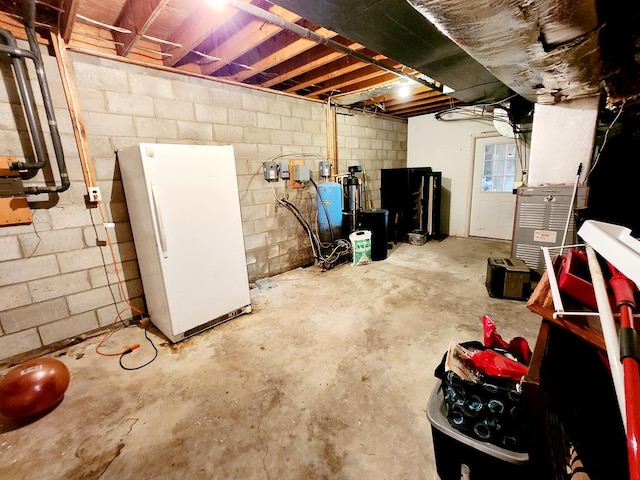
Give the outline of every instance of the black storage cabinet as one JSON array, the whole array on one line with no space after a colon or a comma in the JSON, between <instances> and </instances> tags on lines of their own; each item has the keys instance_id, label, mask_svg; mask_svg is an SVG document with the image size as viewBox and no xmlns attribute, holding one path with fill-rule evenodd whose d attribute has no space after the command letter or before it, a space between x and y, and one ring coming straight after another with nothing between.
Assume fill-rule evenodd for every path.
<instances>
[{"instance_id":1,"label":"black storage cabinet","mask_svg":"<svg viewBox=\"0 0 640 480\"><path fill-rule=\"evenodd\" d=\"M428 240L440 234L441 173L432 171L431 167L418 167L414 168L381 169L381 208L388 211L388 228L389 240L407 242L409 233L416 230L423 230Z\"/></svg>"}]
</instances>

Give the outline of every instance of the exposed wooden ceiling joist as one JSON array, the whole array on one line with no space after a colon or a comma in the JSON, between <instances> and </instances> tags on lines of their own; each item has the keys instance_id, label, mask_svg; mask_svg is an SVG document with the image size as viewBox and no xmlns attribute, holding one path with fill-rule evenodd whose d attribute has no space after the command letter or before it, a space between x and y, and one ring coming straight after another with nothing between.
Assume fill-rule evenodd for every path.
<instances>
[{"instance_id":1,"label":"exposed wooden ceiling joist","mask_svg":"<svg viewBox=\"0 0 640 480\"><path fill-rule=\"evenodd\" d=\"M283 32L279 40L275 40L265 49L263 44L256 49L260 54L260 59L251 65L252 69L230 77L233 80L242 82L257 74L251 72L262 72L271 68L285 61L302 54L314 47L317 44L311 40L304 38L300 38L295 35L288 32ZM336 33L321 27L315 30L315 33L326 38L336 37ZM289 42L290 37L295 39Z\"/></svg>"},{"instance_id":2,"label":"exposed wooden ceiling joist","mask_svg":"<svg viewBox=\"0 0 640 480\"><path fill-rule=\"evenodd\" d=\"M71 37L77 12L79 6L80 0L62 0L61 4L61 8L59 32L65 42L68 42Z\"/></svg>"},{"instance_id":3,"label":"exposed wooden ceiling joist","mask_svg":"<svg viewBox=\"0 0 640 480\"><path fill-rule=\"evenodd\" d=\"M368 65L365 63L352 58L343 56L340 60L331 63L321 68L317 68L310 72L294 79L296 85L283 90L289 92L301 91L312 85L317 84L333 79L337 78L360 69ZM374 58L381 60L385 58L383 55L374 55Z\"/></svg>"},{"instance_id":4,"label":"exposed wooden ceiling joist","mask_svg":"<svg viewBox=\"0 0 640 480\"><path fill-rule=\"evenodd\" d=\"M269 70L270 79L260 84L263 87L268 88L304 74L320 68L338 59L345 57L344 53L332 51L316 46L304 56L296 57L287 62L282 63L276 67ZM345 46L355 51L361 50L365 47L356 43L352 43Z\"/></svg>"},{"instance_id":5,"label":"exposed wooden ceiling joist","mask_svg":"<svg viewBox=\"0 0 640 480\"><path fill-rule=\"evenodd\" d=\"M126 56L136 42L145 35L152 24L155 20L162 12L169 0L127 0L116 23L118 27L129 32L119 31L114 31L114 38L118 55Z\"/></svg>"},{"instance_id":6,"label":"exposed wooden ceiling joist","mask_svg":"<svg viewBox=\"0 0 640 480\"><path fill-rule=\"evenodd\" d=\"M346 75L339 80L325 84L320 88L307 95L312 98L322 98L329 96L347 93L375 87L389 83L398 81L397 77L393 74L378 70L372 67L367 67L364 69L369 73L361 72L355 72Z\"/></svg>"},{"instance_id":7,"label":"exposed wooden ceiling joist","mask_svg":"<svg viewBox=\"0 0 640 480\"><path fill-rule=\"evenodd\" d=\"M188 18L176 27L168 41L172 43L163 45L163 51L171 55L171 57L166 57L164 61L165 65L170 66L175 66L179 65L183 58L199 45L217 29L222 27L225 23L235 21L233 20L241 14L235 9L228 6L223 6L218 10L215 11L207 2L204 2L194 10Z\"/></svg>"},{"instance_id":8,"label":"exposed wooden ceiling joist","mask_svg":"<svg viewBox=\"0 0 640 480\"><path fill-rule=\"evenodd\" d=\"M183 72L204 75L326 101L332 95L371 89L417 75L416 71L363 44L341 35L329 27L312 23L300 15L268 0L234 0L220 10L202 0L47 0L47 4L37 3L38 22L58 31L70 46L86 52L121 56L134 61L176 69ZM5 13L20 21L22 0L14 0L6 8L0 0L0 14ZM385 114L405 102L394 98L392 107L390 96ZM420 86L424 91L442 93L426 86ZM414 95L413 103L422 101L423 97ZM425 113L433 109L425 102Z\"/></svg>"},{"instance_id":9,"label":"exposed wooden ceiling joist","mask_svg":"<svg viewBox=\"0 0 640 480\"><path fill-rule=\"evenodd\" d=\"M251 18L246 24L226 38L220 38L214 33L207 43L214 43L213 47L209 49L208 54L221 59L216 62L211 62L201 68L203 74L208 75L213 74L219 70L225 65L241 57L276 35L282 32L282 28L272 24L266 23L258 19ZM290 22L297 22L301 17L274 5L271 5L267 7L270 12L275 14Z\"/></svg>"}]
</instances>

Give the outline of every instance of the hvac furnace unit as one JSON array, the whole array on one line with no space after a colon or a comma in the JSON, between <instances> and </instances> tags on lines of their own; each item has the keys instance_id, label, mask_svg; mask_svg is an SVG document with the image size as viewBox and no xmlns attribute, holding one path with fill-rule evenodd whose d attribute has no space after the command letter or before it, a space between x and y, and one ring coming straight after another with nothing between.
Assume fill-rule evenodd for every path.
<instances>
[{"instance_id":1,"label":"hvac furnace unit","mask_svg":"<svg viewBox=\"0 0 640 480\"><path fill-rule=\"evenodd\" d=\"M561 246L563 239L568 217L569 223L565 244L574 244L576 240L576 233L573 209L585 207L588 187L579 187L576 192L576 198L573 205L572 202L574 186L539 186L529 187L523 186L518 188L516 204L516 213L511 251L511 257L523 260L532 270L542 275L545 269L542 247Z\"/></svg>"},{"instance_id":2,"label":"hvac furnace unit","mask_svg":"<svg viewBox=\"0 0 640 480\"><path fill-rule=\"evenodd\" d=\"M170 341L177 342L251 310L249 287L233 146L180 145L170 144L140 144L117 152L148 312L153 323Z\"/></svg>"}]
</instances>

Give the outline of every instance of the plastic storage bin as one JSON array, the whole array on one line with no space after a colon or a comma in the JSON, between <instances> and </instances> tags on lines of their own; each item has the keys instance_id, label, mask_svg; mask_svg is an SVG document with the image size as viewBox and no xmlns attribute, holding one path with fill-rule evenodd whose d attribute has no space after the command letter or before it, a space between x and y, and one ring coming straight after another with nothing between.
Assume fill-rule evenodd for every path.
<instances>
[{"instance_id":1,"label":"plastic storage bin","mask_svg":"<svg viewBox=\"0 0 640 480\"><path fill-rule=\"evenodd\" d=\"M463 468L469 472L469 477L473 480L532 480L529 464L529 454L507 450L494 445L476 440L454 429L449 423L446 417L444 399L439 380L429 398L427 410L427 416L431 424L437 472L441 480L460 480Z\"/></svg>"}]
</instances>

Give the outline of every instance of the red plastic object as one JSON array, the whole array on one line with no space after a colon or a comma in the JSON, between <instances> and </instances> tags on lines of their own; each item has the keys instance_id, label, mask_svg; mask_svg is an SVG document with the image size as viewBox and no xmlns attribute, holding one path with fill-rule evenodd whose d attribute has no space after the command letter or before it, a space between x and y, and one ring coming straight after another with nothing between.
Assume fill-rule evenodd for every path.
<instances>
[{"instance_id":1,"label":"red plastic object","mask_svg":"<svg viewBox=\"0 0 640 480\"><path fill-rule=\"evenodd\" d=\"M640 367L636 358L630 357L623 357L622 362L624 382L625 400L627 446L630 480L640 480ZM607 261L607 266L612 274L609 283L613 291L620 315L620 329L633 329L633 309L636 305L635 300L636 289L635 284Z\"/></svg>"},{"instance_id":2,"label":"red plastic object","mask_svg":"<svg viewBox=\"0 0 640 480\"><path fill-rule=\"evenodd\" d=\"M558 286L561 292L576 300L583 305L594 311L598 311L594 288L591 279L588 266L588 261L585 252L577 249L569 249L558 278Z\"/></svg>"},{"instance_id":3,"label":"red plastic object","mask_svg":"<svg viewBox=\"0 0 640 480\"><path fill-rule=\"evenodd\" d=\"M632 358L624 358L622 362L624 379L625 400L627 441L627 446L630 476L630 480L640 480L640 447L638 443L640 440L640 368L636 359ZM622 305L620 309L621 318L620 323L622 328L631 328L632 309L627 305Z\"/></svg>"},{"instance_id":4,"label":"red plastic object","mask_svg":"<svg viewBox=\"0 0 640 480\"><path fill-rule=\"evenodd\" d=\"M499 348L507 351L511 353L527 364L530 362L532 353L527 340L522 337L514 337L510 342L506 342L497 331L497 328L489 316L483 314L482 318L484 334L484 346L491 348Z\"/></svg>"},{"instance_id":5,"label":"red plastic object","mask_svg":"<svg viewBox=\"0 0 640 480\"><path fill-rule=\"evenodd\" d=\"M0 381L0 414L9 417L26 417L35 415L44 411L61 401L68 387L70 379L69 370L63 362L50 358L39 358L22 363L10 370Z\"/></svg>"},{"instance_id":6,"label":"red plastic object","mask_svg":"<svg viewBox=\"0 0 640 480\"><path fill-rule=\"evenodd\" d=\"M484 346L492 348L499 348L507 350L508 344L500 335L497 331L497 328L489 316L483 314L482 318L484 335Z\"/></svg>"},{"instance_id":7,"label":"red plastic object","mask_svg":"<svg viewBox=\"0 0 640 480\"><path fill-rule=\"evenodd\" d=\"M470 361L478 371L490 376L508 378L519 382L525 374L529 371L527 366L512 360L492 350L484 350L476 353L471 356Z\"/></svg>"}]
</instances>

